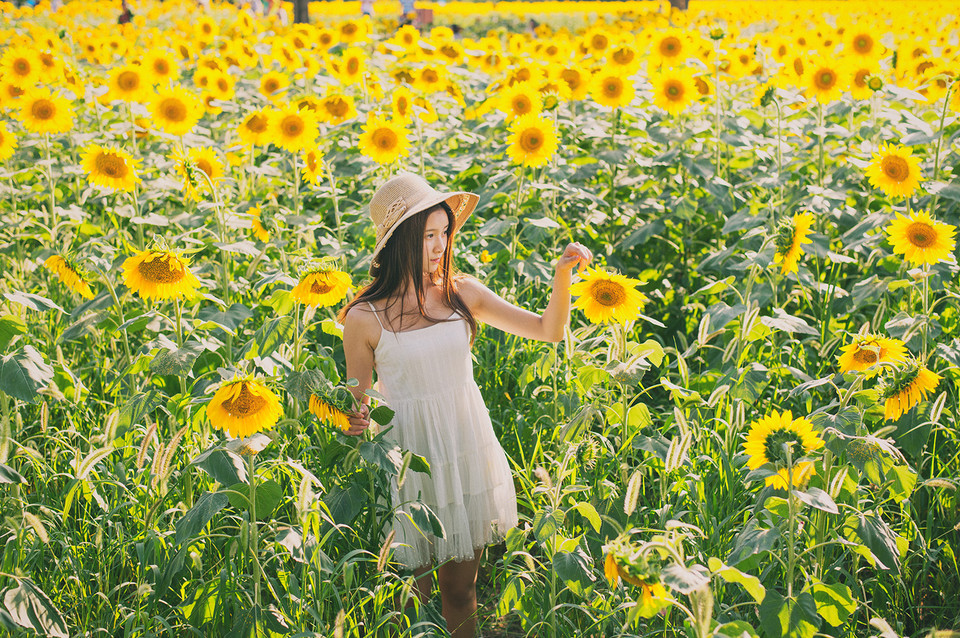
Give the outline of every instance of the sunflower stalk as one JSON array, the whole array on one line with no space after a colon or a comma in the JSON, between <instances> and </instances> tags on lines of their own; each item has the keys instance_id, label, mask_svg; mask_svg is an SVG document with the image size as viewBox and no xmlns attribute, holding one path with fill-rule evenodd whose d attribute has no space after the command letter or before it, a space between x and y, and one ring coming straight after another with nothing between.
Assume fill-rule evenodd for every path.
<instances>
[{"instance_id":1,"label":"sunflower stalk","mask_svg":"<svg viewBox=\"0 0 960 638\"><path fill-rule=\"evenodd\" d=\"M139 157L139 151L136 139L136 125L131 103L127 103L127 110L130 127L129 133L130 137L131 152L134 157Z\"/></svg>"},{"instance_id":2,"label":"sunflower stalk","mask_svg":"<svg viewBox=\"0 0 960 638\"><path fill-rule=\"evenodd\" d=\"M797 556L796 555L796 498L793 494L794 484L794 467L791 444L783 443L786 455L787 483L788 521L788 556L786 580L787 588L787 599L793 599L793 587Z\"/></svg>"},{"instance_id":3,"label":"sunflower stalk","mask_svg":"<svg viewBox=\"0 0 960 638\"><path fill-rule=\"evenodd\" d=\"M714 120L715 144L715 171L717 176L721 177L721 130L720 126L721 116L721 94L720 71L720 56L719 39L714 40L715 60L714 66L715 70L715 97Z\"/></svg>"},{"instance_id":4,"label":"sunflower stalk","mask_svg":"<svg viewBox=\"0 0 960 638\"><path fill-rule=\"evenodd\" d=\"M51 153L51 144L49 134L44 133L45 171L48 184L49 196L49 222L50 244L55 246L57 221L56 214L56 203L55 180L53 176Z\"/></svg>"},{"instance_id":5,"label":"sunflower stalk","mask_svg":"<svg viewBox=\"0 0 960 638\"><path fill-rule=\"evenodd\" d=\"M248 454L249 495L249 520L248 549L253 571L254 597L252 634L253 638L259 634L258 625L261 606L261 571L257 553L258 543L258 530L256 506L256 454Z\"/></svg>"},{"instance_id":6,"label":"sunflower stalk","mask_svg":"<svg viewBox=\"0 0 960 638\"><path fill-rule=\"evenodd\" d=\"M951 83L947 88L945 96L939 124L937 143L935 154L934 167L932 180L936 182L939 176L940 156L943 136L944 124L951 93L954 87L954 83ZM934 193L930 208L930 214L933 215L935 211L938 198L938 193ZM926 347L926 341L923 346Z\"/></svg>"},{"instance_id":7,"label":"sunflower stalk","mask_svg":"<svg viewBox=\"0 0 960 638\"><path fill-rule=\"evenodd\" d=\"M921 354L921 360L926 364L928 353L928 333L930 318L930 308L929 299L930 293L929 280L931 273L929 266L925 265L922 269L923 286L922 287L922 302L923 320L921 324L921 333L922 339Z\"/></svg>"},{"instance_id":8,"label":"sunflower stalk","mask_svg":"<svg viewBox=\"0 0 960 638\"><path fill-rule=\"evenodd\" d=\"M182 310L180 299L181 298L177 297L174 299L175 309L176 334L178 350L183 348L183 344ZM186 378L184 374L178 375L181 391L181 395L186 396Z\"/></svg>"},{"instance_id":9,"label":"sunflower stalk","mask_svg":"<svg viewBox=\"0 0 960 638\"><path fill-rule=\"evenodd\" d=\"M824 174L825 170L824 165L824 142L825 136L823 128L824 121L823 104L822 102L818 102L818 114L817 127L819 132L818 135L818 174L819 186L822 190L824 187Z\"/></svg>"},{"instance_id":10,"label":"sunflower stalk","mask_svg":"<svg viewBox=\"0 0 960 638\"><path fill-rule=\"evenodd\" d=\"M342 249L343 239L344 241L341 215L339 205L339 199L337 195L337 188L334 174L331 166L327 163L323 161L323 167L330 183L331 197L334 213L335 229L338 242L338 247Z\"/></svg>"}]
</instances>

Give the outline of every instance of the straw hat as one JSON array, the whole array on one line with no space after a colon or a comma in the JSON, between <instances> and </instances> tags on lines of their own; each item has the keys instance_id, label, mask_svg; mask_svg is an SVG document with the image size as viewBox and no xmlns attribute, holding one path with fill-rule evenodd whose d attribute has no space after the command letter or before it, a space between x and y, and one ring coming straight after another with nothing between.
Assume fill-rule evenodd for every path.
<instances>
[{"instance_id":1,"label":"straw hat","mask_svg":"<svg viewBox=\"0 0 960 638\"><path fill-rule=\"evenodd\" d=\"M381 186L376 192L370 202L370 214L377 231L377 239L373 254L373 260L375 265L377 256L389 239L396 228L404 221L417 213L431 208L445 201L454 213L454 230L459 230L474 210L479 200L479 195L466 192L441 193L430 186L423 178L416 174L404 172L395 176Z\"/></svg>"}]
</instances>

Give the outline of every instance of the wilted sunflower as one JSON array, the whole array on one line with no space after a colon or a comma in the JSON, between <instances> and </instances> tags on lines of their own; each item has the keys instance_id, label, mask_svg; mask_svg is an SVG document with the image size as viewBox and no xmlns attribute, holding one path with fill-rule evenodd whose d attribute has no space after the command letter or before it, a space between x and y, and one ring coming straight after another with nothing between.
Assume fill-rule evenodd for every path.
<instances>
[{"instance_id":1,"label":"wilted sunflower","mask_svg":"<svg viewBox=\"0 0 960 638\"><path fill-rule=\"evenodd\" d=\"M885 143L881 145L879 151L873 156L873 160L866 170L871 185L882 190L887 195L908 197L917 189L922 179L919 164L920 160L912 155L912 150L898 145Z\"/></svg>"},{"instance_id":2,"label":"wilted sunflower","mask_svg":"<svg viewBox=\"0 0 960 638\"><path fill-rule=\"evenodd\" d=\"M635 93L633 82L617 73L600 73L594 76L591 95L598 104L613 109L626 106L633 100Z\"/></svg>"},{"instance_id":3,"label":"wilted sunflower","mask_svg":"<svg viewBox=\"0 0 960 638\"><path fill-rule=\"evenodd\" d=\"M269 138L268 130L269 120L269 112L265 110L259 110L248 114L241 123L238 128L238 133L241 140L248 145L262 145L267 143Z\"/></svg>"},{"instance_id":4,"label":"wilted sunflower","mask_svg":"<svg viewBox=\"0 0 960 638\"><path fill-rule=\"evenodd\" d=\"M511 134L508 140L508 147L507 152L513 162L527 166L537 167L546 164L556 152L558 147L558 138L553 121L538 114L530 114L514 120L510 128Z\"/></svg>"},{"instance_id":5,"label":"wilted sunflower","mask_svg":"<svg viewBox=\"0 0 960 638\"><path fill-rule=\"evenodd\" d=\"M911 361L903 368L894 373L892 379L888 380L881 390L881 397L884 401L884 419L889 420L896 420L922 400L938 386L941 377L928 369L917 361Z\"/></svg>"},{"instance_id":6,"label":"wilted sunflower","mask_svg":"<svg viewBox=\"0 0 960 638\"><path fill-rule=\"evenodd\" d=\"M381 164L390 163L407 154L409 147L408 134L402 126L371 113L368 117L367 121L359 138L359 147L362 154Z\"/></svg>"},{"instance_id":7,"label":"wilted sunflower","mask_svg":"<svg viewBox=\"0 0 960 638\"><path fill-rule=\"evenodd\" d=\"M530 82L519 82L505 89L500 96L499 105L500 110L506 113L508 122L525 115L539 113L542 109L542 101L538 89Z\"/></svg>"},{"instance_id":8,"label":"wilted sunflower","mask_svg":"<svg viewBox=\"0 0 960 638\"><path fill-rule=\"evenodd\" d=\"M292 291L293 298L309 306L330 306L338 304L344 299L352 284L352 279L348 273L323 265L306 271Z\"/></svg>"},{"instance_id":9,"label":"wilted sunflower","mask_svg":"<svg viewBox=\"0 0 960 638\"><path fill-rule=\"evenodd\" d=\"M895 253L903 255L905 260L915 265L930 265L949 260L955 248L954 234L956 230L954 226L933 220L926 211L914 211L907 216L897 213L896 217L888 226L886 231Z\"/></svg>"},{"instance_id":10,"label":"wilted sunflower","mask_svg":"<svg viewBox=\"0 0 960 638\"><path fill-rule=\"evenodd\" d=\"M747 464L752 471L770 463L779 473L766 478L765 484L780 489L787 489L788 485L786 445L790 447L793 466L793 487L804 484L813 473L813 463L799 460L823 447L825 443L814 430L812 424L808 419L801 417L794 419L790 411L779 413L775 411L752 424L743 447L749 457Z\"/></svg>"},{"instance_id":11,"label":"wilted sunflower","mask_svg":"<svg viewBox=\"0 0 960 638\"><path fill-rule=\"evenodd\" d=\"M311 146L315 143L318 133L317 119L314 113L308 109L299 110L294 106L275 109L270 114L268 125L268 133L269 141L275 145L293 153L297 153Z\"/></svg>"},{"instance_id":12,"label":"wilted sunflower","mask_svg":"<svg viewBox=\"0 0 960 638\"><path fill-rule=\"evenodd\" d=\"M19 46L12 46L5 51L0 63L0 74L9 82L21 88L26 89L34 87L40 79L42 71L42 64L37 54L31 49Z\"/></svg>"},{"instance_id":13,"label":"wilted sunflower","mask_svg":"<svg viewBox=\"0 0 960 638\"><path fill-rule=\"evenodd\" d=\"M123 263L124 282L128 288L144 299L166 299L179 298L185 295L191 294L199 288L199 282L189 269L188 262L175 253L167 250L145 250L134 256L127 258Z\"/></svg>"},{"instance_id":14,"label":"wilted sunflower","mask_svg":"<svg viewBox=\"0 0 960 638\"><path fill-rule=\"evenodd\" d=\"M621 541L617 540L603 548L606 553L604 561L604 574L610 586L615 587L620 580L641 588L641 594L637 602L640 614L645 617L651 617L670 603L672 597L661 581L660 567Z\"/></svg>"},{"instance_id":15,"label":"wilted sunflower","mask_svg":"<svg viewBox=\"0 0 960 638\"><path fill-rule=\"evenodd\" d=\"M650 79L652 85L655 105L665 110L672 115L678 115L688 108L700 95L692 75L689 71L677 69L668 69L661 73L653 74Z\"/></svg>"},{"instance_id":16,"label":"wilted sunflower","mask_svg":"<svg viewBox=\"0 0 960 638\"><path fill-rule=\"evenodd\" d=\"M277 396L268 388L258 381L244 379L223 384L214 394L207 407L207 415L212 425L234 438L244 438L253 434L272 428L283 414L282 406Z\"/></svg>"},{"instance_id":17,"label":"wilted sunflower","mask_svg":"<svg viewBox=\"0 0 960 638\"><path fill-rule=\"evenodd\" d=\"M611 321L617 323L626 323L637 318L641 307L647 300L646 296L635 288L639 281L619 274L609 274L597 268L588 268L581 273L582 280L570 286L570 294L578 296L572 307L582 309L588 320L594 323Z\"/></svg>"},{"instance_id":18,"label":"wilted sunflower","mask_svg":"<svg viewBox=\"0 0 960 638\"><path fill-rule=\"evenodd\" d=\"M0 121L0 163L10 158L18 146L17 138L9 132L4 122Z\"/></svg>"},{"instance_id":19,"label":"wilted sunflower","mask_svg":"<svg viewBox=\"0 0 960 638\"><path fill-rule=\"evenodd\" d=\"M158 91L151 101L151 110L155 121L164 132L173 135L183 135L189 132L197 123L205 111L201 100L180 86L172 86Z\"/></svg>"},{"instance_id":20,"label":"wilted sunflower","mask_svg":"<svg viewBox=\"0 0 960 638\"><path fill-rule=\"evenodd\" d=\"M46 89L34 89L27 92L16 101L19 108L18 118L26 129L35 133L65 133L73 127L74 112L69 100Z\"/></svg>"},{"instance_id":21,"label":"wilted sunflower","mask_svg":"<svg viewBox=\"0 0 960 638\"><path fill-rule=\"evenodd\" d=\"M349 417L344 408L338 405L334 402L328 399L319 397L315 394L311 394L309 400L309 411L317 417L320 422L329 426L334 427L345 433L350 427Z\"/></svg>"},{"instance_id":22,"label":"wilted sunflower","mask_svg":"<svg viewBox=\"0 0 960 638\"><path fill-rule=\"evenodd\" d=\"M852 343L841 348L842 353L839 359L840 372L845 373L851 371L861 372L883 364L890 364L903 363L906 359L908 352L903 341L872 334L857 334Z\"/></svg>"},{"instance_id":23,"label":"wilted sunflower","mask_svg":"<svg viewBox=\"0 0 960 638\"><path fill-rule=\"evenodd\" d=\"M83 150L81 156L81 163L84 169L88 173L90 182L98 186L128 192L132 191L141 180L137 173L139 161L134 159L127 151L114 147L105 147L94 143Z\"/></svg>"},{"instance_id":24,"label":"wilted sunflower","mask_svg":"<svg viewBox=\"0 0 960 638\"><path fill-rule=\"evenodd\" d=\"M82 296L87 299L92 299L94 294L89 284L76 266L60 255L53 255L44 261L44 265L47 269L56 274L62 283Z\"/></svg>"},{"instance_id":25,"label":"wilted sunflower","mask_svg":"<svg viewBox=\"0 0 960 638\"><path fill-rule=\"evenodd\" d=\"M810 213L798 213L791 218L782 220L778 227L775 240L776 250L773 263L781 263L781 274L786 274L797 272L800 257L803 253L801 246L809 242L808 237L810 233L814 216Z\"/></svg>"}]
</instances>

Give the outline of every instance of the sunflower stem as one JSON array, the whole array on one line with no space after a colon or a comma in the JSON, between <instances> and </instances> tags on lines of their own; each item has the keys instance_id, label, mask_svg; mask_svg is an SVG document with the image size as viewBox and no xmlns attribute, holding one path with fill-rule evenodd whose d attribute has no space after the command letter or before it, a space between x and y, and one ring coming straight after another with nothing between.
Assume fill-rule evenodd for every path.
<instances>
[{"instance_id":1,"label":"sunflower stem","mask_svg":"<svg viewBox=\"0 0 960 638\"><path fill-rule=\"evenodd\" d=\"M56 227L57 223L56 214L56 202L55 181L53 177L51 154L51 144L48 133L44 133L45 168L50 196L49 204L50 210L49 220L50 242L52 246L56 244Z\"/></svg>"},{"instance_id":2,"label":"sunflower stem","mask_svg":"<svg viewBox=\"0 0 960 638\"><path fill-rule=\"evenodd\" d=\"M922 349L921 347L922 360L925 365L928 355L928 330L930 318L929 313L930 309L929 304L929 279L931 275L930 269L928 265L924 265L922 272L923 279L922 296L923 320L921 324L922 338Z\"/></svg>"},{"instance_id":3,"label":"sunflower stem","mask_svg":"<svg viewBox=\"0 0 960 638\"><path fill-rule=\"evenodd\" d=\"M838 416L842 412L855 392L862 386L865 376L862 374L858 374L857 378L854 383L850 385L842 397L837 412Z\"/></svg>"},{"instance_id":4,"label":"sunflower stem","mask_svg":"<svg viewBox=\"0 0 960 638\"><path fill-rule=\"evenodd\" d=\"M132 151L132 155L135 157L139 157L138 146L136 140L136 124L132 109L132 104L128 102L127 105L128 116L130 124L130 143Z\"/></svg>"},{"instance_id":5,"label":"sunflower stem","mask_svg":"<svg viewBox=\"0 0 960 638\"><path fill-rule=\"evenodd\" d=\"M182 310L179 296L174 299L175 308L176 334L178 350L183 348ZM186 378L184 374L178 375L180 384L181 393L182 397L186 395Z\"/></svg>"},{"instance_id":6,"label":"sunflower stem","mask_svg":"<svg viewBox=\"0 0 960 638\"><path fill-rule=\"evenodd\" d=\"M118 313L119 325L123 326L125 322L125 318L122 305L116 293L115 287L107 277L106 273L96 268L95 269L100 275L110 293ZM129 366L132 360L129 342L126 327L121 329L123 341L125 357L123 371Z\"/></svg>"},{"instance_id":7,"label":"sunflower stem","mask_svg":"<svg viewBox=\"0 0 960 638\"><path fill-rule=\"evenodd\" d=\"M787 580L787 598L792 600L793 594L793 586L796 563L796 553L795 540L796 533L795 524L797 512L795 506L795 498L793 494L794 480L794 467L792 455L792 446L789 444L784 444L786 454L788 518L788 555L787 572L786 576Z\"/></svg>"},{"instance_id":8,"label":"sunflower stem","mask_svg":"<svg viewBox=\"0 0 960 638\"><path fill-rule=\"evenodd\" d=\"M254 589L253 628L253 637L258 636L258 619L261 606L260 575L260 567L257 556L258 540L258 531L256 507L256 455L251 453L248 457L249 491L249 523L248 546L253 572Z\"/></svg>"},{"instance_id":9,"label":"sunflower stem","mask_svg":"<svg viewBox=\"0 0 960 638\"><path fill-rule=\"evenodd\" d=\"M774 213L774 230L781 215L782 216L783 199L782 168L782 108L778 100L774 98L773 102L777 110L777 171L778 193L778 204Z\"/></svg>"},{"instance_id":10,"label":"sunflower stem","mask_svg":"<svg viewBox=\"0 0 960 638\"><path fill-rule=\"evenodd\" d=\"M939 124L937 143L935 153L935 157L933 175L933 182L937 181L939 172L940 156L945 118L950 99L950 95L953 89L953 82L948 87L945 96ZM934 193L929 213L933 216L938 198L938 193Z\"/></svg>"},{"instance_id":11,"label":"sunflower stem","mask_svg":"<svg viewBox=\"0 0 960 638\"><path fill-rule=\"evenodd\" d=\"M818 114L817 127L819 132L818 135L818 173L819 187L823 190L824 184L824 146L823 115L823 103L818 101Z\"/></svg>"},{"instance_id":12,"label":"sunflower stem","mask_svg":"<svg viewBox=\"0 0 960 638\"><path fill-rule=\"evenodd\" d=\"M295 152L292 156L293 169L294 191L294 217L299 216L300 212L300 184L301 178L298 167L298 157ZM296 232L297 241L299 245L300 234Z\"/></svg>"},{"instance_id":13,"label":"sunflower stem","mask_svg":"<svg viewBox=\"0 0 960 638\"><path fill-rule=\"evenodd\" d=\"M331 198L333 205L336 236L338 241L338 249L342 249L343 239L343 231L341 221L341 215L339 205L339 199L337 195L337 188L334 174L330 165L323 161L323 166L330 183L331 194Z\"/></svg>"}]
</instances>

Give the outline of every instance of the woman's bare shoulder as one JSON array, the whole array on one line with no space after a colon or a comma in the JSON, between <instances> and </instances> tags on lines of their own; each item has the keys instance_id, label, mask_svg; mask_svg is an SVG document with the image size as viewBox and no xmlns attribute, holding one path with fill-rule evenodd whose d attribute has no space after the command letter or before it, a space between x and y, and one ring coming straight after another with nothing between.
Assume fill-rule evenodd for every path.
<instances>
[{"instance_id":1,"label":"woman's bare shoulder","mask_svg":"<svg viewBox=\"0 0 960 638\"><path fill-rule=\"evenodd\" d=\"M479 279L469 275L461 275L456 279L457 291L464 303L474 312L483 304L485 298L492 293Z\"/></svg>"},{"instance_id":2,"label":"woman's bare shoulder","mask_svg":"<svg viewBox=\"0 0 960 638\"><path fill-rule=\"evenodd\" d=\"M380 325L374 313L367 304L361 303L353 306L348 310L344 318L344 334L345 338L350 338L350 336L358 337L369 344L375 343L378 339L380 329Z\"/></svg>"}]
</instances>

